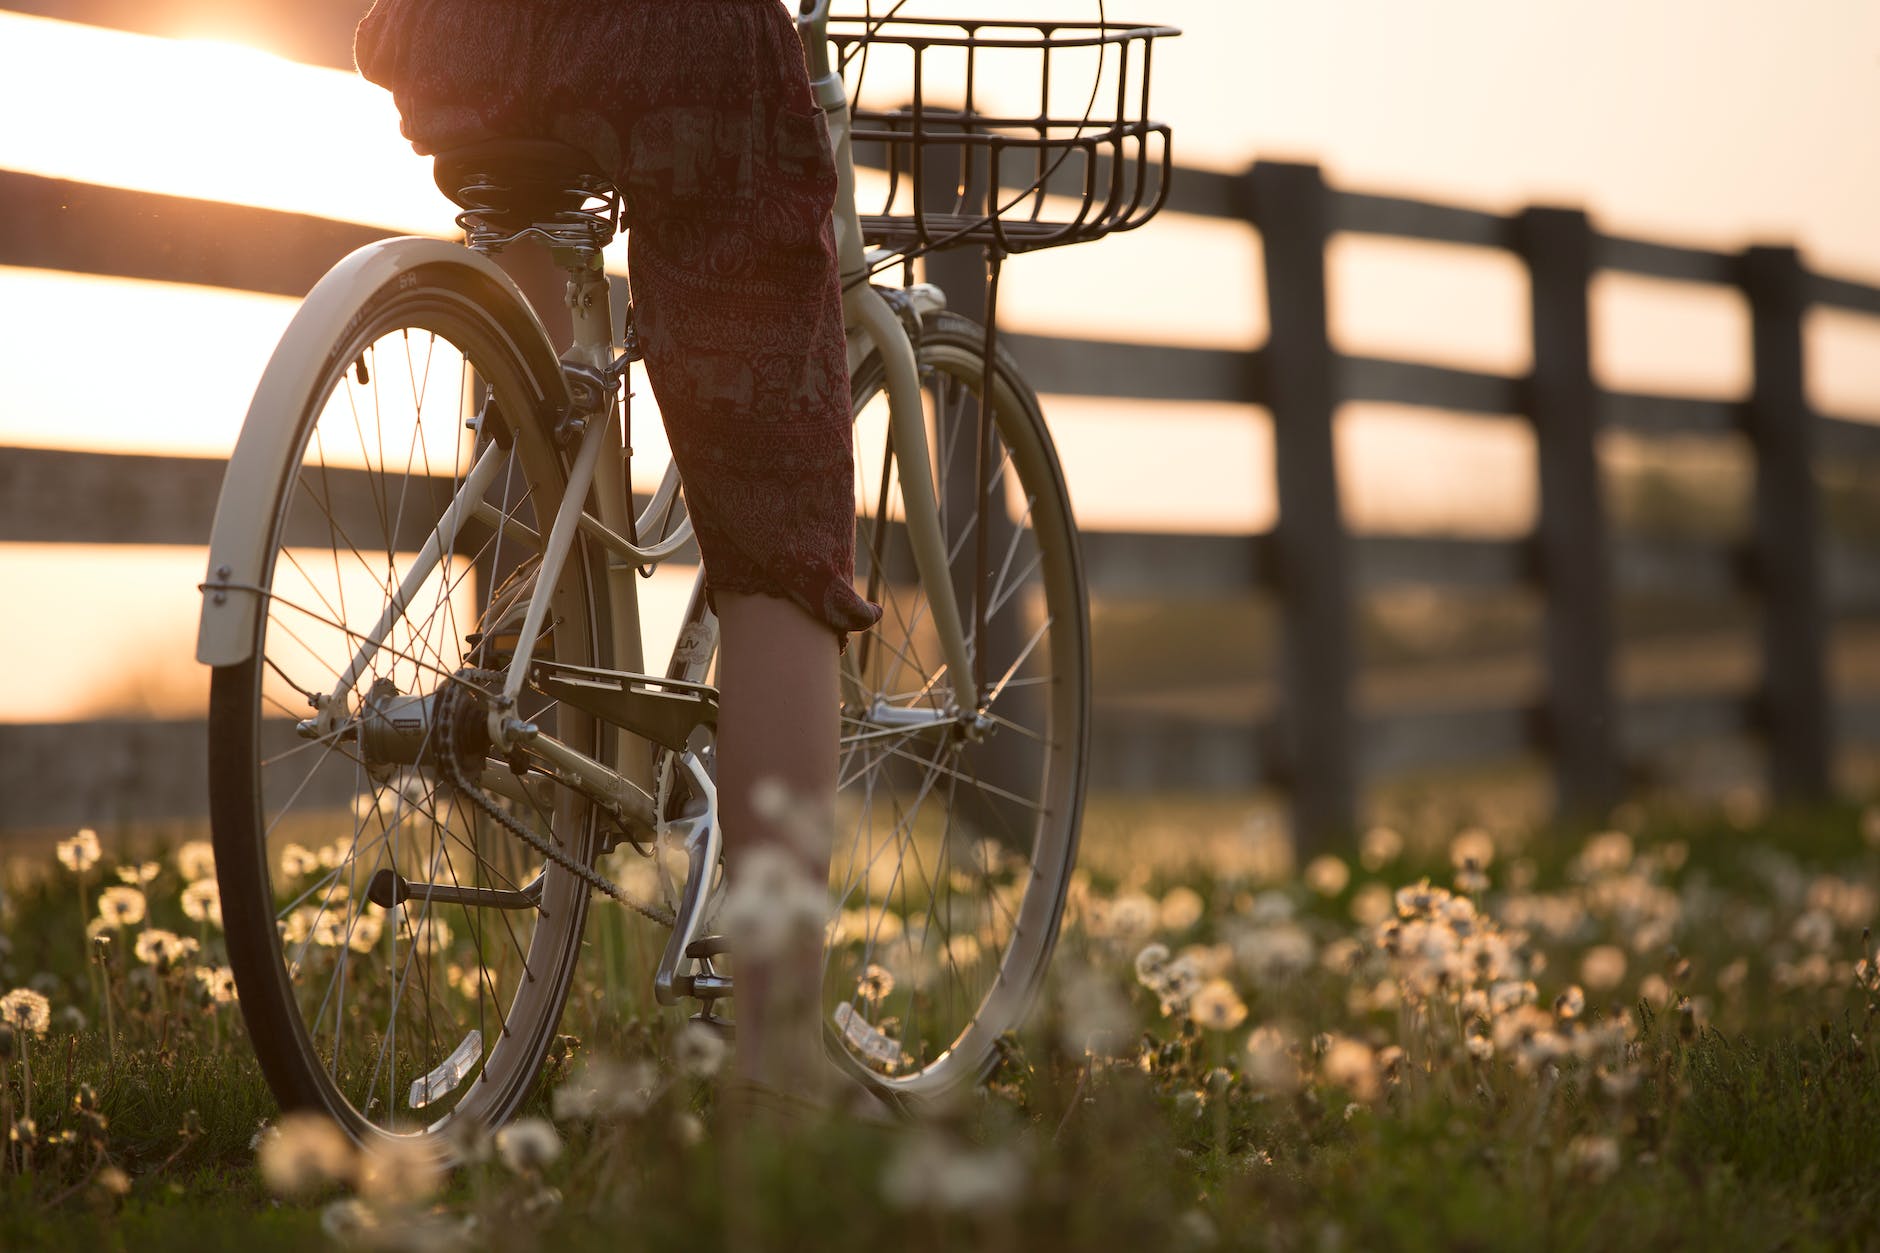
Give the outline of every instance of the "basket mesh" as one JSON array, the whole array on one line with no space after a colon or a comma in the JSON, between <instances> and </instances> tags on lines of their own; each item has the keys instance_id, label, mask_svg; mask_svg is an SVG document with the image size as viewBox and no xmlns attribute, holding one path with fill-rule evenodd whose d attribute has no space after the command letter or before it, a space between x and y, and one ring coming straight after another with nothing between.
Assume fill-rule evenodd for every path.
<instances>
[{"instance_id":1,"label":"basket mesh","mask_svg":"<svg viewBox=\"0 0 1880 1253\"><path fill-rule=\"evenodd\" d=\"M1176 30L1114 22L1042 22L901 18L885 21L837 16L829 24L852 104L854 149L864 237L871 246L904 255L970 243L1012 254L1087 240L1140 226L1159 210L1167 194L1170 154L1169 129L1148 119L1148 100L1154 42Z\"/></svg>"}]
</instances>

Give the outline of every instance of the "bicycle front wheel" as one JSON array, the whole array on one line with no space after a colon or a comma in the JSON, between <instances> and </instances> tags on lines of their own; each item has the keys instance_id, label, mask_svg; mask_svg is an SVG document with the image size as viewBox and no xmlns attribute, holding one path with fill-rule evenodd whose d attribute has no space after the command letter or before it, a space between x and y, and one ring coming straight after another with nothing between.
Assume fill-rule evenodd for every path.
<instances>
[{"instance_id":1,"label":"bicycle front wheel","mask_svg":"<svg viewBox=\"0 0 1880 1253\"><path fill-rule=\"evenodd\" d=\"M943 529L980 708L960 709L910 547L879 357L868 359L854 376L858 588L885 609L878 627L854 637L843 659L838 819L831 875L837 909L826 948L824 997L841 1055L872 1083L913 1098L932 1098L981 1079L994 1059L998 1037L1021 1022L1038 990L1055 943L1076 847L1084 792L1090 680L1088 608L1076 530L1061 468L1035 395L1005 356L987 371L983 329L966 319L943 313L927 322L917 347ZM991 374L991 422L981 438L981 399Z\"/></svg>"},{"instance_id":2,"label":"bicycle front wheel","mask_svg":"<svg viewBox=\"0 0 1880 1253\"><path fill-rule=\"evenodd\" d=\"M291 424L290 453L268 481L230 476L221 506L267 525L266 570L253 594L259 602L252 657L214 670L210 714L212 819L228 945L242 1010L266 1077L284 1107L323 1109L363 1143L383 1135L434 1137L455 1123L498 1124L529 1095L564 1004L589 899L576 876L540 856L452 787L452 778L473 776L517 820L585 864L596 854L597 815L576 793L483 756L476 730L512 624L503 608L548 595L552 611L538 655L595 667L608 664L604 597L581 544L552 588L535 587L537 551L566 485L567 459L548 429L561 382L538 323L507 288L472 262L428 260L370 286L306 303L268 372L313 382L288 399L265 377L248 424ZM601 733L586 715L536 698L517 713L580 750L597 753ZM327 363L309 377L305 360Z\"/></svg>"}]
</instances>

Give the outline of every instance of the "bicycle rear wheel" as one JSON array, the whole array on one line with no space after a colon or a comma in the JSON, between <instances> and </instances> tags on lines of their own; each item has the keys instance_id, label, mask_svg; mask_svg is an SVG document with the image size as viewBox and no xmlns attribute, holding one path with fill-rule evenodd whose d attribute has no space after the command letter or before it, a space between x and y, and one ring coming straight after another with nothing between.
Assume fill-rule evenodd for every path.
<instances>
[{"instance_id":1,"label":"bicycle rear wheel","mask_svg":"<svg viewBox=\"0 0 1880 1253\"><path fill-rule=\"evenodd\" d=\"M944 532L981 698L980 718L945 716L957 703L909 546L880 359L872 356L854 375L858 588L885 608L877 628L854 637L845 656L837 831L830 875L837 909L826 948L824 997L841 1056L871 1083L919 1100L979 1081L993 1061L998 1037L1022 1021L1042 981L1056 938L1076 847L1086 779L1090 668L1087 595L1068 493L1036 396L1003 354L997 364L980 494L979 402L985 385L984 331L965 318L945 313L928 321L917 345Z\"/></svg>"},{"instance_id":2,"label":"bicycle rear wheel","mask_svg":"<svg viewBox=\"0 0 1880 1253\"><path fill-rule=\"evenodd\" d=\"M550 398L565 394L540 326L510 292L469 261L414 264L376 286L337 273L325 282L357 284L356 298L308 300L268 371L296 378L309 358L327 363L304 393L264 408L260 397L281 394L265 377L248 424L293 423L292 453L271 480L229 477L222 507L270 521L252 657L214 670L209 724L212 814L224 917L241 1007L264 1072L283 1107L325 1110L361 1142L382 1135L437 1136L455 1123L498 1124L529 1095L564 1004L588 907L587 887L530 849L455 791L441 755L450 741L464 767L515 817L586 865L597 850L597 815L576 793L486 758L475 745L485 687L507 641L490 605L549 595L552 625L537 654L583 665L608 665L605 596L580 544L553 588L526 588L566 481L566 460L547 429ZM596 754L601 731L581 712L535 698L517 713L568 744ZM453 508L477 511L428 561L425 546L451 533Z\"/></svg>"}]
</instances>

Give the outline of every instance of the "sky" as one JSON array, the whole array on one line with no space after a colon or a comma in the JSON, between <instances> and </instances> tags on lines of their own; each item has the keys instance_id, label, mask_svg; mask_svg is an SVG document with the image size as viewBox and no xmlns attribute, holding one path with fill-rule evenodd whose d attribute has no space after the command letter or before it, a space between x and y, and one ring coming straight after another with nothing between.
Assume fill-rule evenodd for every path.
<instances>
[{"instance_id":1,"label":"sky","mask_svg":"<svg viewBox=\"0 0 1880 1253\"><path fill-rule=\"evenodd\" d=\"M1819 269L1880 282L1880 5L1852 0L1310 0L1135 0L1112 15L1182 26L1183 37L1158 45L1152 98L1184 164L1233 171L1258 158L1321 161L1334 184L1504 210L1539 201L1585 207L1604 230L1719 248L1792 240ZM401 139L387 95L343 72L292 65L255 49L118 34L0 12L0 169L282 208L412 231L444 232L450 213ZM284 299L0 269L0 443L218 455L230 447L253 382L294 303ZM1002 306L1012 329L1235 349L1264 339L1258 240L1243 227L1167 214L1136 234L1014 261ZM1260 412L1236 405L1157 405L1048 398L1081 519L1090 526L1240 532L1271 525L1271 440ZM0 722L110 711L187 709L202 684L187 669L200 553L0 549L0 573L12 586L47 587L58 571L82 571L69 601L94 614L84 651L131 656L141 677L99 677L76 655L0 692ZM1475 250L1341 236L1329 253L1334 339L1344 350L1515 372L1527 366L1526 279L1510 258ZM1348 518L1358 529L1513 535L1532 521L1532 443L1521 426L1371 405L1341 413L1338 436ZM1747 386L1747 310L1721 290L1604 275L1594 286L1595 368L1607 386L1731 396ZM1880 323L1818 313L1807 328L1816 403L1830 412L1880 419ZM139 406L107 388L73 399L63 382L95 360L96 341L80 332L109 301L113 363L142 386ZM1096 0L1025 0L1028 17L1092 16ZM1007 8L982 1L914 0L910 11L934 15ZM28 647L33 613L0 624L0 647ZM134 649L116 606L133 589L143 606ZM79 75L110 90L71 91Z\"/></svg>"}]
</instances>

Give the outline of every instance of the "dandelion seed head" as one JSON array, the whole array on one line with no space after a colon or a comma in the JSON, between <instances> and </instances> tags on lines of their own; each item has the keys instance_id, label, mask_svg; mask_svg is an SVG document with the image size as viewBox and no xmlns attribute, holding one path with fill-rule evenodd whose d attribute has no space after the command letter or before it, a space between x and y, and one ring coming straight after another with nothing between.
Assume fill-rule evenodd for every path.
<instances>
[{"instance_id":1,"label":"dandelion seed head","mask_svg":"<svg viewBox=\"0 0 1880 1253\"><path fill-rule=\"evenodd\" d=\"M1140 942L1155 931L1160 921L1159 903L1141 891L1128 891L1120 894L1107 905L1105 930L1110 937L1125 945Z\"/></svg>"},{"instance_id":2,"label":"dandelion seed head","mask_svg":"<svg viewBox=\"0 0 1880 1253\"><path fill-rule=\"evenodd\" d=\"M1566 1152L1566 1162L1572 1173L1595 1184L1604 1183L1617 1171L1621 1163L1620 1147L1613 1137L1601 1135L1581 1135L1569 1142Z\"/></svg>"},{"instance_id":3,"label":"dandelion seed head","mask_svg":"<svg viewBox=\"0 0 1880 1253\"><path fill-rule=\"evenodd\" d=\"M56 848L58 860L71 872L82 874L92 869L101 858L100 842L96 831L90 828L83 828L70 838L58 842Z\"/></svg>"},{"instance_id":4,"label":"dandelion seed head","mask_svg":"<svg viewBox=\"0 0 1880 1253\"><path fill-rule=\"evenodd\" d=\"M1204 1029L1223 1032L1234 1030L1247 1018L1248 1009L1230 982L1223 979L1212 979L1203 984L1190 999L1188 1009L1190 1019Z\"/></svg>"},{"instance_id":5,"label":"dandelion seed head","mask_svg":"<svg viewBox=\"0 0 1880 1253\"><path fill-rule=\"evenodd\" d=\"M1159 996L1161 1013L1165 1016L1186 1015L1191 1000L1205 982L1197 964L1185 957L1176 957L1161 968L1155 982L1149 986Z\"/></svg>"},{"instance_id":6,"label":"dandelion seed head","mask_svg":"<svg viewBox=\"0 0 1880 1253\"><path fill-rule=\"evenodd\" d=\"M352 916L346 942L349 949L356 953L370 953L383 935L383 914L375 907Z\"/></svg>"},{"instance_id":7,"label":"dandelion seed head","mask_svg":"<svg viewBox=\"0 0 1880 1253\"><path fill-rule=\"evenodd\" d=\"M982 1150L957 1143L937 1130L925 1129L904 1137L883 1172L880 1184L884 1198L895 1208L980 1215L1006 1211L1020 1200L1029 1181L1025 1161L1016 1147L1009 1144Z\"/></svg>"},{"instance_id":8,"label":"dandelion seed head","mask_svg":"<svg viewBox=\"0 0 1880 1253\"><path fill-rule=\"evenodd\" d=\"M1574 862L1574 868L1578 876L1586 879L1623 872L1633 863L1634 845L1631 837L1623 831L1611 830L1597 833L1588 838Z\"/></svg>"},{"instance_id":9,"label":"dandelion seed head","mask_svg":"<svg viewBox=\"0 0 1880 1253\"><path fill-rule=\"evenodd\" d=\"M1407 919L1426 919L1438 914L1452 897L1446 889L1432 886L1427 878L1413 885L1398 889L1393 898L1399 918Z\"/></svg>"},{"instance_id":10,"label":"dandelion seed head","mask_svg":"<svg viewBox=\"0 0 1880 1253\"><path fill-rule=\"evenodd\" d=\"M1231 945L1224 943L1211 944L1191 944L1184 947L1177 956L1189 962L1204 979L1226 977L1235 966L1235 954Z\"/></svg>"},{"instance_id":11,"label":"dandelion seed head","mask_svg":"<svg viewBox=\"0 0 1880 1253\"><path fill-rule=\"evenodd\" d=\"M107 1165L100 1169L95 1177L95 1184L100 1191L106 1195L121 1198L130 1192L132 1185L130 1178L127 1173L115 1165Z\"/></svg>"},{"instance_id":12,"label":"dandelion seed head","mask_svg":"<svg viewBox=\"0 0 1880 1253\"><path fill-rule=\"evenodd\" d=\"M1164 895L1159 905L1159 919L1161 930L1178 935L1189 930L1199 922L1205 913L1205 902L1199 893L1187 886L1177 886Z\"/></svg>"},{"instance_id":13,"label":"dandelion seed head","mask_svg":"<svg viewBox=\"0 0 1880 1253\"><path fill-rule=\"evenodd\" d=\"M1288 921L1277 925L1248 928L1234 935L1231 941L1237 965L1254 983L1269 986L1285 983L1309 971L1317 958L1317 947L1309 932L1296 923Z\"/></svg>"},{"instance_id":14,"label":"dandelion seed head","mask_svg":"<svg viewBox=\"0 0 1880 1253\"><path fill-rule=\"evenodd\" d=\"M704 1141L706 1131L705 1124L700 1117L689 1110L679 1110L674 1113L671 1124L674 1139L683 1146L688 1148L695 1147Z\"/></svg>"},{"instance_id":15,"label":"dandelion seed head","mask_svg":"<svg viewBox=\"0 0 1880 1253\"><path fill-rule=\"evenodd\" d=\"M295 1199L352 1177L356 1155L351 1141L332 1120L323 1115L306 1112L289 1113L258 1137L258 1164L265 1183L275 1194Z\"/></svg>"},{"instance_id":16,"label":"dandelion seed head","mask_svg":"<svg viewBox=\"0 0 1880 1253\"><path fill-rule=\"evenodd\" d=\"M1481 828L1468 828L1456 835L1450 844L1449 851L1452 866L1458 870L1474 869L1482 872L1493 862L1496 851L1494 839L1489 832Z\"/></svg>"},{"instance_id":17,"label":"dandelion seed head","mask_svg":"<svg viewBox=\"0 0 1880 1253\"><path fill-rule=\"evenodd\" d=\"M1797 917L1791 928L1792 938L1804 948L1820 952L1830 949L1834 942L1835 930L1833 918L1823 910L1811 909Z\"/></svg>"},{"instance_id":18,"label":"dandelion seed head","mask_svg":"<svg viewBox=\"0 0 1880 1253\"><path fill-rule=\"evenodd\" d=\"M179 872L185 881L190 883L213 878L215 874L215 861L212 843L204 840L186 841L176 849L175 858Z\"/></svg>"},{"instance_id":19,"label":"dandelion seed head","mask_svg":"<svg viewBox=\"0 0 1880 1253\"><path fill-rule=\"evenodd\" d=\"M831 910L827 886L806 873L801 860L786 848L766 844L745 853L738 861L726 900L719 917L719 925L733 938L739 952L758 957L774 955L801 939L826 933Z\"/></svg>"},{"instance_id":20,"label":"dandelion seed head","mask_svg":"<svg viewBox=\"0 0 1880 1253\"><path fill-rule=\"evenodd\" d=\"M193 921L206 922L220 929L222 925L219 885L212 876L191 881L181 894L181 906L185 915Z\"/></svg>"},{"instance_id":21,"label":"dandelion seed head","mask_svg":"<svg viewBox=\"0 0 1880 1253\"><path fill-rule=\"evenodd\" d=\"M198 949L199 942L191 937L181 937L173 932L159 928L148 928L139 934L133 946L134 955L143 963L164 970L171 968Z\"/></svg>"},{"instance_id":22,"label":"dandelion seed head","mask_svg":"<svg viewBox=\"0 0 1880 1253\"><path fill-rule=\"evenodd\" d=\"M1245 1046L1244 1073L1249 1083L1257 1089L1274 1093L1290 1093L1300 1086L1300 1065L1293 1053L1293 1044L1287 1035L1274 1025L1262 1025L1251 1032Z\"/></svg>"},{"instance_id":23,"label":"dandelion seed head","mask_svg":"<svg viewBox=\"0 0 1880 1253\"><path fill-rule=\"evenodd\" d=\"M1062 983L1060 1038L1066 1050L1074 1055L1089 1053L1101 1056L1113 1056L1128 1046L1136 1029L1136 1020L1110 978L1086 966L1078 966L1066 975Z\"/></svg>"},{"instance_id":24,"label":"dandelion seed head","mask_svg":"<svg viewBox=\"0 0 1880 1253\"><path fill-rule=\"evenodd\" d=\"M420 1141L400 1138L381 1138L359 1156L355 1183L361 1198L379 1205L405 1205L426 1200L436 1193L444 1180L444 1163L435 1149Z\"/></svg>"},{"instance_id":25,"label":"dandelion seed head","mask_svg":"<svg viewBox=\"0 0 1880 1253\"><path fill-rule=\"evenodd\" d=\"M1345 1089L1360 1101L1372 1101L1380 1092L1380 1084L1375 1054L1369 1046L1357 1040L1341 1036L1333 1038L1325 1049L1320 1061L1320 1071L1326 1082Z\"/></svg>"},{"instance_id":26,"label":"dandelion seed head","mask_svg":"<svg viewBox=\"0 0 1880 1253\"><path fill-rule=\"evenodd\" d=\"M1393 896L1389 888L1379 883L1369 883L1360 888L1353 896L1349 908L1352 919L1363 927L1374 927L1380 925L1394 914Z\"/></svg>"},{"instance_id":27,"label":"dandelion seed head","mask_svg":"<svg viewBox=\"0 0 1880 1253\"><path fill-rule=\"evenodd\" d=\"M283 849L281 855L281 873L287 880L296 880L315 872L321 867L318 855L298 843L289 843Z\"/></svg>"},{"instance_id":28,"label":"dandelion seed head","mask_svg":"<svg viewBox=\"0 0 1880 1253\"><path fill-rule=\"evenodd\" d=\"M558 1120L610 1122L643 1116L657 1099L660 1084L657 1067L643 1059L624 1063L605 1058L586 1058L551 1097L551 1111ZM504 1154L500 1133L496 1145L499 1156ZM521 1171L521 1167L512 1165L511 1169ZM559 1152L559 1139L554 1150Z\"/></svg>"},{"instance_id":29,"label":"dandelion seed head","mask_svg":"<svg viewBox=\"0 0 1880 1253\"><path fill-rule=\"evenodd\" d=\"M700 1079L712 1079L722 1068L729 1050L725 1040L718 1030L690 1021L679 1033L674 1045L674 1061L681 1073ZM892 989L893 977L876 965L869 970L881 972L888 988Z\"/></svg>"},{"instance_id":30,"label":"dandelion seed head","mask_svg":"<svg viewBox=\"0 0 1880 1253\"><path fill-rule=\"evenodd\" d=\"M153 881L161 871L160 863L153 861L119 866L116 870L116 875L123 883L136 887L142 887Z\"/></svg>"},{"instance_id":31,"label":"dandelion seed head","mask_svg":"<svg viewBox=\"0 0 1880 1253\"><path fill-rule=\"evenodd\" d=\"M114 886L104 889L98 900L98 916L107 926L115 928L134 925L142 921L147 915L147 901L143 892L134 887Z\"/></svg>"},{"instance_id":32,"label":"dandelion seed head","mask_svg":"<svg viewBox=\"0 0 1880 1253\"><path fill-rule=\"evenodd\" d=\"M17 1032L44 1039L49 1029L51 1018L50 1002L46 996L29 988L16 988L0 998L0 1023L5 1023Z\"/></svg>"},{"instance_id":33,"label":"dandelion seed head","mask_svg":"<svg viewBox=\"0 0 1880 1253\"><path fill-rule=\"evenodd\" d=\"M1596 992L1605 992L1617 987L1625 979L1628 963L1625 951L1617 946L1608 944L1596 946L1583 955L1580 965L1580 977L1583 984Z\"/></svg>"},{"instance_id":34,"label":"dandelion seed head","mask_svg":"<svg viewBox=\"0 0 1880 1253\"><path fill-rule=\"evenodd\" d=\"M1154 987L1160 982L1161 972L1172 956L1167 945L1157 942L1146 945L1137 953L1134 964L1137 980L1145 986Z\"/></svg>"},{"instance_id":35,"label":"dandelion seed head","mask_svg":"<svg viewBox=\"0 0 1880 1253\"><path fill-rule=\"evenodd\" d=\"M1556 1018L1564 1022L1578 1018L1585 1011L1585 995L1581 988L1576 985L1571 985L1556 997L1553 1007Z\"/></svg>"},{"instance_id":36,"label":"dandelion seed head","mask_svg":"<svg viewBox=\"0 0 1880 1253\"><path fill-rule=\"evenodd\" d=\"M1404 846L1403 836L1394 829L1386 826L1375 826L1366 831L1360 842L1360 862L1368 870L1376 872L1395 861L1402 853Z\"/></svg>"},{"instance_id":37,"label":"dandelion seed head","mask_svg":"<svg viewBox=\"0 0 1880 1253\"><path fill-rule=\"evenodd\" d=\"M1350 868L1344 860L1331 854L1324 854L1315 858L1306 865L1303 874L1304 881L1310 890L1323 897L1336 897L1344 891L1350 880Z\"/></svg>"},{"instance_id":38,"label":"dandelion seed head","mask_svg":"<svg viewBox=\"0 0 1880 1253\"><path fill-rule=\"evenodd\" d=\"M232 969L226 966L217 967L199 966L192 973L210 1001L218 1005L235 1003L238 998Z\"/></svg>"},{"instance_id":39,"label":"dandelion seed head","mask_svg":"<svg viewBox=\"0 0 1880 1253\"><path fill-rule=\"evenodd\" d=\"M554 1162L562 1153L562 1140L551 1123L538 1117L527 1117L510 1124L497 1132L493 1142L498 1159L513 1173L526 1175L538 1173Z\"/></svg>"}]
</instances>

